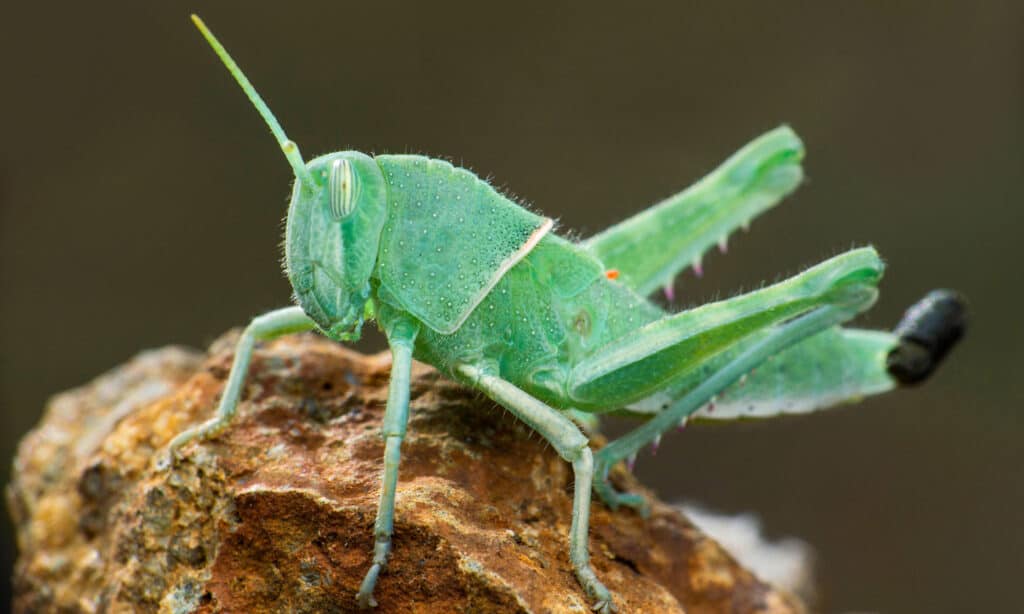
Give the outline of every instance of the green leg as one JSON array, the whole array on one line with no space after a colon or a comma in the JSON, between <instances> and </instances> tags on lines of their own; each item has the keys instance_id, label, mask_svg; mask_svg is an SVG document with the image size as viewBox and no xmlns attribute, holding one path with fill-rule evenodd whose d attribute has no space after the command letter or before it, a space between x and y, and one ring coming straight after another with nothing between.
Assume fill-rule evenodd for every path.
<instances>
[{"instance_id":1,"label":"green leg","mask_svg":"<svg viewBox=\"0 0 1024 614\"><path fill-rule=\"evenodd\" d=\"M588 439L568 417L534 398L503 379L489 374L477 366L465 365L458 368L459 373L474 383L476 387L510 411L546 439L564 459L572 464L575 480L573 510L569 544L571 561L578 579L588 595L597 601L592 609L602 614L614 613L615 609L609 590L599 581L589 562L588 538L591 486L593 478L593 458Z\"/></svg>"},{"instance_id":2,"label":"green leg","mask_svg":"<svg viewBox=\"0 0 1024 614\"><path fill-rule=\"evenodd\" d=\"M215 436L227 426L235 415L244 382L251 359L255 343L268 340L292 333L313 330L316 325L303 311L300 307L288 307L266 313L255 318L244 331L237 345L233 364L215 416L205 423L183 432L174 438L169 445L170 458L174 457L183 445L196 438L209 438Z\"/></svg>"},{"instance_id":3,"label":"green leg","mask_svg":"<svg viewBox=\"0 0 1024 614\"><path fill-rule=\"evenodd\" d=\"M402 320L391 326L385 325L393 360L389 385L389 393L383 422L382 435L385 441L384 466L379 505L374 527L375 541L372 564L365 577L356 596L360 608L375 607L376 603L372 594L379 575L385 566L391 547L391 537L393 532L395 501L401 445L405 435L409 411L409 392L413 347L418 328L412 323Z\"/></svg>"},{"instance_id":4,"label":"green leg","mask_svg":"<svg viewBox=\"0 0 1024 614\"><path fill-rule=\"evenodd\" d=\"M619 270L620 281L635 289L640 294L647 295L659 287L669 287L676 274L691 265L699 275L702 255L716 243L723 245L729 234L778 202L796 188L802 179L800 163L804 146L790 128L783 126L761 136L738 151L718 168L691 187L583 242L584 246L602 261L606 268Z\"/></svg>"},{"instance_id":5,"label":"green leg","mask_svg":"<svg viewBox=\"0 0 1024 614\"><path fill-rule=\"evenodd\" d=\"M714 396L737 381L744 375L772 356L790 346L814 334L834 326L855 316L862 309L855 307L825 306L778 327L744 351L738 356L664 411L652 417L648 422L626 435L610 443L597 453L595 490L610 507L625 505L638 508L643 514L646 510L645 503L639 495L618 493L608 481L607 476L612 465L633 455L642 447L656 440L663 433L700 408Z\"/></svg>"}]
</instances>

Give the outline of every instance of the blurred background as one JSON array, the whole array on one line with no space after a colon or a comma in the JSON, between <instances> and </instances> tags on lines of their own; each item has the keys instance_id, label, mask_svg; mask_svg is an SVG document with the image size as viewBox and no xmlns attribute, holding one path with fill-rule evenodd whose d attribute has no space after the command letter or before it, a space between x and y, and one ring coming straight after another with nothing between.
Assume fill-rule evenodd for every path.
<instances>
[{"instance_id":1,"label":"blurred background","mask_svg":"<svg viewBox=\"0 0 1024 614\"><path fill-rule=\"evenodd\" d=\"M4 139L0 154L0 448L5 483L18 438L35 424L49 395L88 381L143 349L175 343L203 347L222 332L288 300L290 289L280 270L278 245L292 173L256 114L186 18L199 12L240 63L307 157L338 149L436 154L473 169L581 235L589 235L688 185L752 137L785 121L806 139L808 181L798 194L733 238L728 255L708 255L703 281L686 272L677 286L681 306L729 295L797 271L853 245L874 244L888 261L881 301L860 323L890 328L909 304L933 287L957 287L970 299L973 325L965 342L929 384L823 414L766 422L696 427L666 438L656 459L642 454L636 472L665 499L695 501L722 512L755 511L771 537L796 535L815 546L823 611L942 612L1017 611L1024 564L1024 413L1021 237L1024 158L1024 11L1019 3L833 3L577 4L518 2L506 10L475 3L226 2L10 4L0 27ZM15 556L11 529L0 530L4 588ZM379 336L360 345L367 351L381 348Z\"/></svg>"}]
</instances>

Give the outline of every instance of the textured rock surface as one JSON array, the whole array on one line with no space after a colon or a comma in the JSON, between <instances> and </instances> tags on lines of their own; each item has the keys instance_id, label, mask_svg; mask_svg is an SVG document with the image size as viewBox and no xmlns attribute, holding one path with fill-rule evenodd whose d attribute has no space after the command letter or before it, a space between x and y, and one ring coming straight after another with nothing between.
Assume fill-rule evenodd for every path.
<instances>
[{"instance_id":1,"label":"textured rock surface","mask_svg":"<svg viewBox=\"0 0 1024 614\"><path fill-rule=\"evenodd\" d=\"M239 417L217 440L186 446L183 460L169 471L157 469L153 459L175 433L211 415L230 364L233 336L217 342L207 357L172 348L146 353L86 386L54 397L40 426L22 441L8 495L21 551L15 574L14 609L23 612L343 612L355 610L354 594L369 563L383 445L378 433L385 398L389 360L386 355L366 357L312 335L285 338L257 350ZM393 557L376 590L381 612L589 612L588 601L575 581L567 555L572 476L569 466L525 427L478 394L453 384L426 366L415 365L412 394L412 416L401 467ZM589 543L596 571L613 592L621 612L800 612L798 600L758 580L671 507L655 502L651 518L645 521L629 510L612 513L595 500ZM614 477L621 486L640 488L623 472Z\"/></svg>"}]
</instances>

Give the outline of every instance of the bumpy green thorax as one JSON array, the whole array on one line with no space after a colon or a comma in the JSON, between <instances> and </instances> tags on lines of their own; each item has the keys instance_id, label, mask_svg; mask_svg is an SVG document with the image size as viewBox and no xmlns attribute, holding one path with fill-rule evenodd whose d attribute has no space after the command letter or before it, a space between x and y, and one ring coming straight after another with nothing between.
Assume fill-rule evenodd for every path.
<instances>
[{"instance_id":1,"label":"bumpy green thorax","mask_svg":"<svg viewBox=\"0 0 1024 614\"><path fill-rule=\"evenodd\" d=\"M313 187L298 179L295 183L287 221L285 253L287 273L294 289L296 300L325 333L339 341L358 337L366 304L370 296L370 280L376 261L381 231L386 217L387 190L379 168L373 159L361 153L349 151L330 154L312 160L307 166L314 180Z\"/></svg>"},{"instance_id":2,"label":"bumpy green thorax","mask_svg":"<svg viewBox=\"0 0 1024 614\"><path fill-rule=\"evenodd\" d=\"M408 155L383 155L376 158L387 184L388 214L381 238L377 269L381 284L381 297L410 313L436 331L449 334L457 330L506 272L530 252L554 224L551 220L532 213L509 200L472 173L440 160Z\"/></svg>"}]
</instances>

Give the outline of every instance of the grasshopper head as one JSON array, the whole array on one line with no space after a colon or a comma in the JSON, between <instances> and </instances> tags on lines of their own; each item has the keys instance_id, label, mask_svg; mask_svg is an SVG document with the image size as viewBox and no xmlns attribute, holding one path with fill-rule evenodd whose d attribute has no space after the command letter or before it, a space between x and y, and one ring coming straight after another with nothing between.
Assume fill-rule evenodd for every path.
<instances>
[{"instance_id":1,"label":"grasshopper head","mask_svg":"<svg viewBox=\"0 0 1024 614\"><path fill-rule=\"evenodd\" d=\"M378 245L386 214L386 187L382 173L373 159L359 152L347 151L320 156L306 164L310 179L296 178L286 225L285 257L287 273L299 304L327 335L338 340L358 339L370 293L370 278L376 262Z\"/></svg>"},{"instance_id":2,"label":"grasshopper head","mask_svg":"<svg viewBox=\"0 0 1024 614\"><path fill-rule=\"evenodd\" d=\"M261 116L279 144L296 177L287 220L285 254L287 273L299 304L326 334L338 340L358 339L370 296L370 278L376 261L377 249L386 214L386 188L382 173L374 160L360 152L348 151L329 154L304 163L296 144L290 140L264 101L222 45L199 18L193 14L192 20Z\"/></svg>"}]
</instances>

